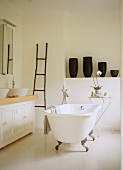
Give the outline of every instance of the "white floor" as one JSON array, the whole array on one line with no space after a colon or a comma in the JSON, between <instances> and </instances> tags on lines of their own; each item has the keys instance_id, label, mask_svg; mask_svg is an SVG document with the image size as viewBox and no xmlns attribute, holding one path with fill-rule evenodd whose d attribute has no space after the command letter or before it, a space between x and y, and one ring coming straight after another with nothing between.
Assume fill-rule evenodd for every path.
<instances>
[{"instance_id":1,"label":"white floor","mask_svg":"<svg viewBox=\"0 0 123 170\"><path fill-rule=\"evenodd\" d=\"M51 133L46 136L42 134L39 130L34 134L30 134L27 136L5 147L0 150L0 170L120 170L120 132L115 132L115 134L112 134L111 131L101 131L101 133L100 137L97 137L97 133L95 131L94 136L96 137L95 141L89 141L85 144L89 147L89 152L83 152L79 150L76 150L76 148L67 148L67 146L65 150L64 143L59 150L60 151L57 151L53 148L57 145L57 141L56 141ZM81 149L84 151L84 148Z\"/></svg>"}]
</instances>

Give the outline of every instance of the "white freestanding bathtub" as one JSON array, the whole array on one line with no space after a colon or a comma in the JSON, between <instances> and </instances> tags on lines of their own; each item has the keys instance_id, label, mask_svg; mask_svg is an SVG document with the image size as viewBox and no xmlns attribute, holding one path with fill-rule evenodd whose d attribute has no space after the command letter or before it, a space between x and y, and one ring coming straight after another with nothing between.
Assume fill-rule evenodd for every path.
<instances>
[{"instance_id":1,"label":"white freestanding bathtub","mask_svg":"<svg viewBox=\"0 0 123 170\"><path fill-rule=\"evenodd\" d=\"M59 144L55 147L57 151L59 146L62 142L67 143L74 143L82 141L81 142L81 143L86 149L87 152L88 150L88 148L83 144L87 141L87 137L89 134L92 138L94 141L94 137L91 136L91 135L93 132L93 128L95 124L96 120L97 113L100 111L101 107L101 105L89 104L65 104L63 105L53 106L48 109L44 111L44 113L47 117L51 128L51 130L54 136L57 140Z\"/></svg>"}]
</instances>

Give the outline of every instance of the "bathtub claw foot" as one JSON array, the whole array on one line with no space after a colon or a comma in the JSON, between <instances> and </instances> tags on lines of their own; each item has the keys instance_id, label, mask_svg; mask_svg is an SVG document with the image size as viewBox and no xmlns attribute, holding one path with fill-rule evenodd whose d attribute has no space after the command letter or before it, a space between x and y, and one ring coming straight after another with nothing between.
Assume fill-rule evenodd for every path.
<instances>
[{"instance_id":1,"label":"bathtub claw foot","mask_svg":"<svg viewBox=\"0 0 123 170\"><path fill-rule=\"evenodd\" d=\"M87 146L86 147L85 145L86 151L87 153L89 149Z\"/></svg>"},{"instance_id":2,"label":"bathtub claw foot","mask_svg":"<svg viewBox=\"0 0 123 170\"><path fill-rule=\"evenodd\" d=\"M55 146L55 149L58 150L59 146L63 143L59 141L58 140L58 145Z\"/></svg>"},{"instance_id":3,"label":"bathtub claw foot","mask_svg":"<svg viewBox=\"0 0 123 170\"><path fill-rule=\"evenodd\" d=\"M94 141L96 139L94 138L96 137L92 136L93 130L92 129L90 133L89 134L89 135L92 139Z\"/></svg>"},{"instance_id":4,"label":"bathtub claw foot","mask_svg":"<svg viewBox=\"0 0 123 170\"><path fill-rule=\"evenodd\" d=\"M82 145L86 150L87 153L89 149L86 145L85 147L85 144L87 140L87 138L86 138L82 141L81 142Z\"/></svg>"}]
</instances>

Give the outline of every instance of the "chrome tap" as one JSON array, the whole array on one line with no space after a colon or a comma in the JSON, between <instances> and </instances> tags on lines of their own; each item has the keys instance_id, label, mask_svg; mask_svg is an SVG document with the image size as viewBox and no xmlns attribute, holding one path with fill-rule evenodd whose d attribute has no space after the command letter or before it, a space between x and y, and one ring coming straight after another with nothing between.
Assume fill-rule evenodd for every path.
<instances>
[{"instance_id":1,"label":"chrome tap","mask_svg":"<svg viewBox=\"0 0 123 170\"><path fill-rule=\"evenodd\" d=\"M63 99L62 104L66 104L67 102L66 101L66 97L69 97L67 93L67 89L64 89L64 85L62 90L63 94Z\"/></svg>"},{"instance_id":2,"label":"chrome tap","mask_svg":"<svg viewBox=\"0 0 123 170\"><path fill-rule=\"evenodd\" d=\"M81 110L84 110L84 106L81 106Z\"/></svg>"}]
</instances>

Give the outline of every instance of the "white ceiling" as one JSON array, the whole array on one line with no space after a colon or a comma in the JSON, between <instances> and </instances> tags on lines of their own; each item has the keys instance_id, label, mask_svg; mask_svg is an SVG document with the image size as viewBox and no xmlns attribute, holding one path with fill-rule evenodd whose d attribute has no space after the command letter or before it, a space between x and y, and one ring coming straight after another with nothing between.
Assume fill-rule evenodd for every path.
<instances>
[{"instance_id":1,"label":"white ceiling","mask_svg":"<svg viewBox=\"0 0 123 170\"><path fill-rule=\"evenodd\" d=\"M72 12L83 12L88 11L86 12L93 11L106 11L119 10L120 8L120 0L8 0L12 3L20 10L25 14L32 14L46 12L55 12L53 11L59 12L57 11L62 12L66 11L71 13ZM31 1L33 2L28 2Z\"/></svg>"}]
</instances>

